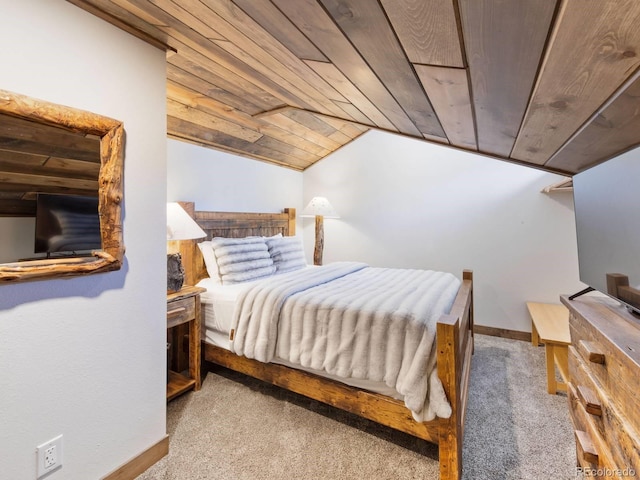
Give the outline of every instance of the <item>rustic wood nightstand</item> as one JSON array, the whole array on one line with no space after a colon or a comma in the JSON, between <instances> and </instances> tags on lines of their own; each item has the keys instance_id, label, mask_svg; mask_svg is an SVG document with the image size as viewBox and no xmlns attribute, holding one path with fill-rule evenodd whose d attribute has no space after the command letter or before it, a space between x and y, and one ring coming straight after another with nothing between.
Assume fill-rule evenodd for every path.
<instances>
[{"instance_id":1,"label":"rustic wood nightstand","mask_svg":"<svg viewBox=\"0 0 640 480\"><path fill-rule=\"evenodd\" d=\"M200 287L185 286L179 291L167 294L167 329L169 330L180 325L189 324L189 360L188 375L170 370L168 374L167 391L167 401L191 389L199 390L201 385L200 373L201 339L201 321L200 294L206 290Z\"/></svg>"}]
</instances>

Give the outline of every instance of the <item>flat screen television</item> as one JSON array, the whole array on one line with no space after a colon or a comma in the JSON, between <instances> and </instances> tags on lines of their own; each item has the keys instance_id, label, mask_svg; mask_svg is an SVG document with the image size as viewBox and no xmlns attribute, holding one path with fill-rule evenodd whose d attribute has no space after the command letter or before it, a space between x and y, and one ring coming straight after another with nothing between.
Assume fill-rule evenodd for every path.
<instances>
[{"instance_id":1,"label":"flat screen television","mask_svg":"<svg viewBox=\"0 0 640 480\"><path fill-rule=\"evenodd\" d=\"M636 149L573 176L573 188L576 224L580 280L593 289L608 295L620 301L633 312L640 314L640 149ZM585 292L581 291L573 297Z\"/></svg>"},{"instance_id":2,"label":"flat screen television","mask_svg":"<svg viewBox=\"0 0 640 480\"><path fill-rule=\"evenodd\" d=\"M35 243L34 253L60 254L78 254L102 249L98 208L98 198L86 196L47 194L38 194L36 202Z\"/></svg>"}]
</instances>

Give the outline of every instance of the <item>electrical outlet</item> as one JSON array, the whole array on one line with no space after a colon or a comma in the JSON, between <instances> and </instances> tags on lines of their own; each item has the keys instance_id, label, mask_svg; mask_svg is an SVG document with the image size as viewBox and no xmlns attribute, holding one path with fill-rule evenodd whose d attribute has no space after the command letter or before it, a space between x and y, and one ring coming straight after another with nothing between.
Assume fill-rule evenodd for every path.
<instances>
[{"instance_id":1,"label":"electrical outlet","mask_svg":"<svg viewBox=\"0 0 640 480\"><path fill-rule=\"evenodd\" d=\"M36 450L37 454L37 479L43 478L46 475L62 466L63 454L62 434L43 444L38 446Z\"/></svg>"}]
</instances>

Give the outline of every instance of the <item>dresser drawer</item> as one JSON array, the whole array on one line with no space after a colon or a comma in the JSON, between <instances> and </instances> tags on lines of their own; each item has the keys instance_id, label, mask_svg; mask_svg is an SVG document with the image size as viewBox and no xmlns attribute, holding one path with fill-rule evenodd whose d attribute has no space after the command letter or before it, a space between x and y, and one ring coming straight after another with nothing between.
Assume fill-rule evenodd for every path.
<instances>
[{"instance_id":1,"label":"dresser drawer","mask_svg":"<svg viewBox=\"0 0 640 480\"><path fill-rule=\"evenodd\" d=\"M576 439L577 461L580 466L592 468L605 468L612 469L617 468L611 452L609 450L609 446L600 434L598 429L590 414L585 409L578 397L575 386L570 382L568 384L567 393L571 418L575 431ZM592 444L593 449L587 449L583 447L585 443ZM598 457L593 459L594 454Z\"/></svg>"},{"instance_id":2,"label":"dresser drawer","mask_svg":"<svg viewBox=\"0 0 640 480\"><path fill-rule=\"evenodd\" d=\"M195 297L185 298L186 299L174 300L167 303L167 329L189 321L195 317Z\"/></svg>"},{"instance_id":3,"label":"dresser drawer","mask_svg":"<svg viewBox=\"0 0 640 480\"><path fill-rule=\"evenodd\" d=\"M633 423L636 430L640 430L640 398L638 392L637 363L628 353L635 354L635 345L629 345L622 348L612 342L610 338L601 331L572 313L570 317L570 328L573 347L588 369L592 376L599 384L604 391L608 392L610 401ZM623 348L629 349L626 353Z\"/></svg>"},{"instance_id":4,"label":"dresser drawer","mask_svg":"<svg viewBox=\"0 0 640 480\"><path fill-rule=\"evenodd\" d=\"M629 467L640 473L640 453L636 446L640 445L637 433L625 417L609 399L599 382L590 373L590 364L586 363L575 347L569 347L569 372L572 383L567 392L571 409L575 412L576 427L588 432L591 436L593 442L600 450L604 450L604 456L619 468Z\"/></svg>"}]
</instances>

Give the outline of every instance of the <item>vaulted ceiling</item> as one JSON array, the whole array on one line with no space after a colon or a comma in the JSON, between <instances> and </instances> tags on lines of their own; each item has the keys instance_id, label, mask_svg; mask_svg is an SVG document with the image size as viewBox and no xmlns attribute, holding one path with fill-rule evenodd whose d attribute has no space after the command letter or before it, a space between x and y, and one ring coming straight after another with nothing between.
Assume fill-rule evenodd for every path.
<instances>
[{"instance_id":1,"label":"vaulted ceiling","mask_svg":"<svg viewBox=\"0 0 640 480\"><path fill-rule=\"evenodd\" d=\"M371 128L379 129L560 173L573 174L640 144L640 0L67 0L72 3L167 51L167 122L168 136L303 170Z\"/></svg>"}]
</instances>

